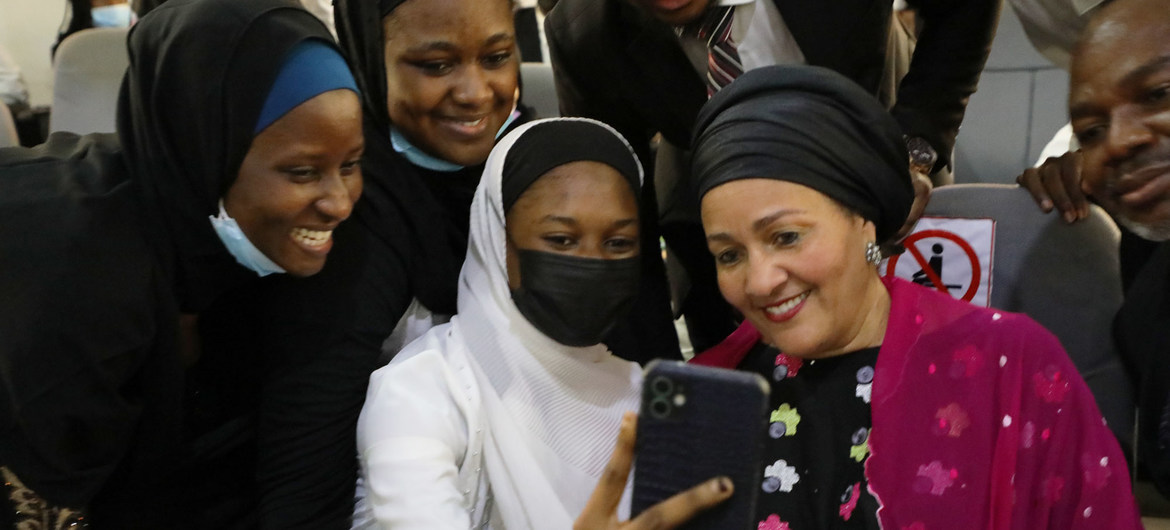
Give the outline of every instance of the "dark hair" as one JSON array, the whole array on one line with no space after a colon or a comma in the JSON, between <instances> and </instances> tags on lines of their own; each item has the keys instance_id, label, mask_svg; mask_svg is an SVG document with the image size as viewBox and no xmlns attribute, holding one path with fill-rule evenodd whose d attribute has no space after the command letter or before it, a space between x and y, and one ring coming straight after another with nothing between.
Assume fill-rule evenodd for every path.
<instances>
[{"instance_id":1,"label":"dark hair","mask_svg":"<svg viewBox=\"0 0 1170 530\"><path fill-rule=\"evenodd\" d=\"M51 49L51 57L54 57L58 47L67 37L79 31L93 27L91 12L91 0L67 0L66 5L67 9L59 31L57 40L53 45Z\"/></svg>"}]
</instances>

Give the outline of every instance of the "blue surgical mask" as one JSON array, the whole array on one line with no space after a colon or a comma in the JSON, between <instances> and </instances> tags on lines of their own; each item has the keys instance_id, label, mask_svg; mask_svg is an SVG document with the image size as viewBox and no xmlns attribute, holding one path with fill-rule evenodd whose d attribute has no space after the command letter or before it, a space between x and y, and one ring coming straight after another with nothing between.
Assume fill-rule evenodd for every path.
<instances>
[{"instance_id":1,"label":"blue surgical mask","mask_svg":"<svg viewBox=\"0 0 1170 530\"><path fill-rule=\"evenodd\" d=\"M129 27L134 20L134 13L128 3L116 4L91 8L91 18L94 27Z\"/></svg>"},{"instance_id":2,"label":"blue surgical mask","mask_svg":"<svg viewBox=\"0 0 1170 530\"><path fill-rule=\"evenodd\" d=\"M221 200L219 204L219 216L208 216L217 235L229 252L239 264L263 277L275 273L285 273L286 271L266 256L249 241L235 220L228 215Z\"/></svg>"},{"instance_id":3,"label":"blue surgical mask","mask_svg":"<svg viewBox=\"0 0 1170 530\"><path fill-rule=\"evenodd\" d=\"M435 171L444 172L453 172L461 170L465 167L430 155L412 144L396 127L390 126L390 137L392 145L395 151L401 154L414 165ZM520 112L514 109L505 122L496 133L495 138L498 139L509 126L520 116Z\"/></svg>"},{"instance_id":4,"label":"blue surgical mask","mask_svg":"<svg viewBox=\"0 0 1170 530\"><path fill-rule=\"evenodd\" d=\"M391 126L390 131L390 137L392 145L395 151L403 155L408 161L417 166L435 171L444 172L454 172L463 169L464 166L460 165L432 156L416 147L406 139L404 135L395 127Z\"/></svg>"}]
</instances>

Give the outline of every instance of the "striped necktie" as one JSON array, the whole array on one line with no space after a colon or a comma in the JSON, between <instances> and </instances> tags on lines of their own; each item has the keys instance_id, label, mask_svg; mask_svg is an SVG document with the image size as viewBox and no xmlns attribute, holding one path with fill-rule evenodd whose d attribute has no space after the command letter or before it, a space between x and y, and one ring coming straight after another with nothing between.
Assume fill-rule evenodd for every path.
<instances>
[{"instance_id":1,"label":"striped necktie","mask_svg":"<svg viewBox=\"0 0 1170 530\"><path fill-rule=\"evenodd\" d=\"M699 31L699 38L706 38L708 47L707 78L708 97L712 96L719 90L729 84L736 78L743 73L743 67L734 42L731 38L731 32L735 6L722 6L711 10L705 19L702 27Z\"/></svg>"}]
</instances>

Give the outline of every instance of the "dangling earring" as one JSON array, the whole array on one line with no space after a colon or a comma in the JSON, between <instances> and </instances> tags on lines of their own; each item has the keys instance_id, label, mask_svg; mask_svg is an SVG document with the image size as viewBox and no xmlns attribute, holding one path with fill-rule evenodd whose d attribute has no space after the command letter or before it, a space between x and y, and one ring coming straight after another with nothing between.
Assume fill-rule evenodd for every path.
<instances>
[{"instance_id":1,"label":"dangling earring","mask_svg":"<svg viewBox=\"0 0 1170 530\"><path fill-rule=\"evenodd\" d=\"M865 253L866 261L873 266L878 266L882 259L882 253L880 247L875 242L871 241L866 243Z\"/></svg>"}]
</instances>

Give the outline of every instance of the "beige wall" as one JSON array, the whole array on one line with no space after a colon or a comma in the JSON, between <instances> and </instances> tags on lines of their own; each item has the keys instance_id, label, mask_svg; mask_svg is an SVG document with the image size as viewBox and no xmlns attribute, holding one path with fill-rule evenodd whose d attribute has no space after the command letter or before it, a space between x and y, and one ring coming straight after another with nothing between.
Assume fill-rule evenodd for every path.
<instances>
[{"instance_id":1,"label":"beige wall","mask_svg":"<svg viewBox=\"0 0 1170 530\"><path fill-rule=\"evenodd\" d=\"M49 105L52 99L52 81L50 57L50 49L55 40L65 10L65 0L0 0L0 45L7 49L20 66L29 89L31 104L36 105Z\"/></svg>"}]
</instances>

